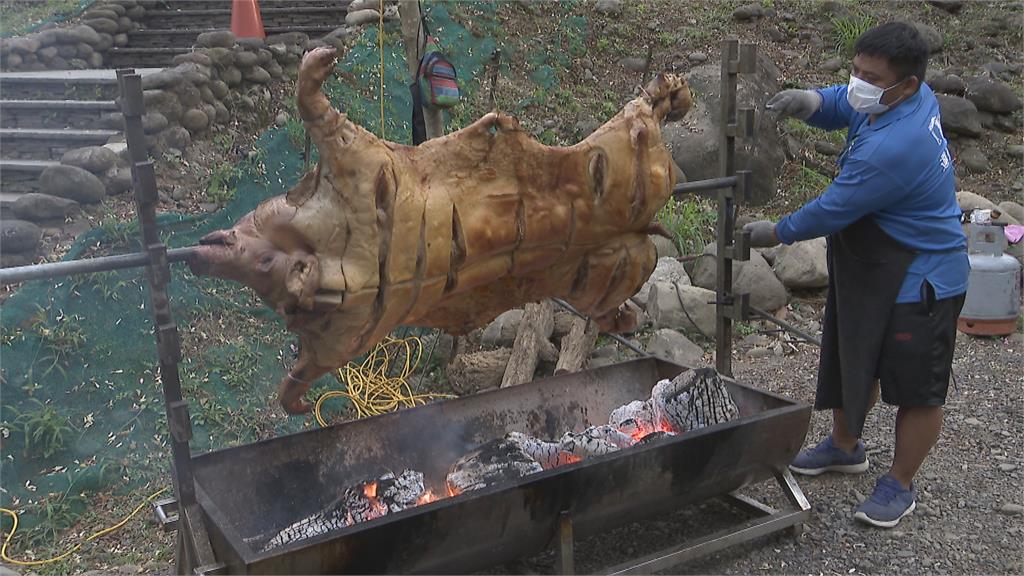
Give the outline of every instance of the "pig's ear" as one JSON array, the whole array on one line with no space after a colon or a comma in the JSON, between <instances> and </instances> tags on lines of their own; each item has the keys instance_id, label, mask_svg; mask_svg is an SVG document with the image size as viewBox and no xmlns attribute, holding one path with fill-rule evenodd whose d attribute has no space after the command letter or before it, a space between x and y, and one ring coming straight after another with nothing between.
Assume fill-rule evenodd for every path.
<instances>
[{"instance_id":1,"label":"pig's ear","mask_svg":"<svg viewBox=\"0 0 1024 576\"><path fill-rule=\"evenodd\" d=\"M295 298L298 308L306 310L312 310L314 306L314 296L319 286L319 268L317 258L311 254L303 252L292 255L285 282L288 293Z\"/></svg>"}]
</instances>

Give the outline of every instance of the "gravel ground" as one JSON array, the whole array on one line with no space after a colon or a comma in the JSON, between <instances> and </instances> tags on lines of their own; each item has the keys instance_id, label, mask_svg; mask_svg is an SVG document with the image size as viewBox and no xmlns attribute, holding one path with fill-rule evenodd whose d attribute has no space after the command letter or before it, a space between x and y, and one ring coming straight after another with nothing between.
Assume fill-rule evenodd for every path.
<instances>
[{"instance_id":1,"label":"gravel ground","mask_svg":"<svg viewBox=\"0 0 1024 576\"><path fill-rule=\"evenodd\" d=\"M855 476L828 474L814 478L796 476L814 511L801 536L783 532L677 566L665 573L694 574L750 574L755 573L834 574L1019 574L1024 572L1021 540L1024 536L1023 445L1020 432L1024 403L1021 353L1024 343L1020 333L1008 338L974 338L959 333L954 368L958 385L950 390L942 436L917 476L918 509L891 531L856 524L851 515L860 501L872 491L875 479L887 471L893 454L895 409L880 403L868 417L864 437L872 468L865 474ZM631 525L577 543L578 572L591 572L704 535L750 517L717 500L671 512L664 517ZM800 345L790 354L750 358L739 345L734 370L737 379L803 402L813 403L818 349L811 345ZM550 553L505 568L516 573L552 573L555 555ZM831 431L829 412L815 412L805 444L811 446ZM746 488L745 492L777 507L783 504L781 493L772 482Z\"/></svg>"}]
</instances>

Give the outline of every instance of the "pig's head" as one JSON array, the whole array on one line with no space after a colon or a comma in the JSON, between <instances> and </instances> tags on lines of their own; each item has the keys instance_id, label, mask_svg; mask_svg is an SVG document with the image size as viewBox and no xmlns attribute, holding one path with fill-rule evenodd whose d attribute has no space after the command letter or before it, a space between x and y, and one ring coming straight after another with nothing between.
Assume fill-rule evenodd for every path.
<instances>
[{"instance_id":1,"label":"pig's head","mask_svg":"<svg viewBox=\"0 0 1024 576\"><path fill-rule=\"evenodd\" d=\"M287 205L282 196L268 200L238 221L234 227L208 234L200 240L200 248L188 263L196 275L210 275L237 281L254 289L264 301L285 318L298 311L313 309L313 299L320 282L318 260L303 236L291 223L295 208Z\"/></svg>"}]
</instances>

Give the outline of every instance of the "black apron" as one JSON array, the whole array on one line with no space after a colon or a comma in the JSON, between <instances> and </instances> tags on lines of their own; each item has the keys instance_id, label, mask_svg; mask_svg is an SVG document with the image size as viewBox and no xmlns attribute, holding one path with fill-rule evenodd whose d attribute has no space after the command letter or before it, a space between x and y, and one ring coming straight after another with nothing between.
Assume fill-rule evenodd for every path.
<instances>
[{"instance_id":1,"label":"black apron","mask_svg":"<svg viewBox=\"0 0 1024 576\"><path fill-rule=\"evenodd\" d=\"M829 287L823 322L823 329L815 409L843 408L849 434L860 438L890 316L908 269L916 254L885 233L870 217L865 217L827 239L827 261L829 276Z\"/></svg>"}]
</instances>

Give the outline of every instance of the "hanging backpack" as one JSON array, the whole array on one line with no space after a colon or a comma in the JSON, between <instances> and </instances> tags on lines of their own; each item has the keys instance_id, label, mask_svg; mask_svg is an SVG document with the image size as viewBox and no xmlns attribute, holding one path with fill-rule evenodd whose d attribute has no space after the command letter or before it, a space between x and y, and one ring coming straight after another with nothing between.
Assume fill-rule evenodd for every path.
<instances>
[{"instance_id":1,"label":"hanging backpack","mask_svg":"<svg viewBox=\"0 0 1024 576\"><path fill-rule=\"evenodd\" d=\"M423 105L432 108L451 108L460 102L460 96L455 68L440 50L434 39L428 36L426 42L424 55L420 62L418 73L419 90Z\"/></svg>"}]
</instances>

